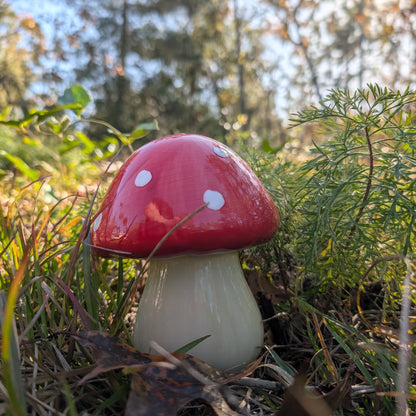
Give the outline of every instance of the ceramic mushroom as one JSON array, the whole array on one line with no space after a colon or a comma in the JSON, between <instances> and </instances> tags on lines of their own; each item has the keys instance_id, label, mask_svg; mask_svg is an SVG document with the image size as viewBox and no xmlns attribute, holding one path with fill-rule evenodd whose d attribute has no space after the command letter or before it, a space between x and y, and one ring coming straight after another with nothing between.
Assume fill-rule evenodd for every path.
<instances>
[{"instance_id":1,"label":"ceramic mushroom","mask_svg":"<svg viewBox=\"0 0 416 416\"><path fill-rule=\"evenodd\" d=\"M160 138L145 145L132 154L115 177L104 199L91 231L92 244L101 255L119 255L132 258L146 258L162 238L176 225L186 217L203 206L206 206L177 228L164 242L150 261L146 285L139 304L133 338L136 348L144 352L152 352L149 343L153 341L171 352L205 335L210 336L188 352L217 368L228 369L248 363L257 357L263 344L263 327L260 312L247 284L239 262L238 249L267 242L274 234L279 224L279 215L271 198L255 174L241 158L225 145L208 137L192 134L179 134Z\"/></svg>"}]
</instances>

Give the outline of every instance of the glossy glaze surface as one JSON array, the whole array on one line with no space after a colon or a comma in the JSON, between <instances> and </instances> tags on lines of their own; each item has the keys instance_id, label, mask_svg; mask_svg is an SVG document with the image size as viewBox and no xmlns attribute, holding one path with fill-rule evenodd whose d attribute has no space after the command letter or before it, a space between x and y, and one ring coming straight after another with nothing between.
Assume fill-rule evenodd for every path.
<instances>
[{"instance_id":1,"label":"glossy glaze surface","mask_svg":"<svg viewBox=\"0 0 416 416\"><path fill-rule=\"evenodd\" d=\"M148 279L138 309L134 334L135 347L144 352L152 352L148 344L152 340L169 351L172 352L192 341L206 335L211 336L193 349L189 353L218 368L227 369L240 366L257 358L263 344L263 327L259 310L244 277L236 251L218 254L185 256L153 259L150 263Z\"/></svg>"},{"instance_id":2,"label":"glossy glaze surface","mask_svg":"<svg viewBox=\"0 0 416 416\"><path fill-rule=\"evenodd\" d=\"M279 216L272 200L260 181L244 161L228 147L215 140L199 135L183 134L160 138L142 147L129 158L113 180L92 227L92 245L99 248L100 255L122 255L128 257L146 257L167 232L180 221L203 205L208 205L173 233L157 252L157 256L239 249L268 241L274 234L279 224Z\"/></svg>"}]
</instances>

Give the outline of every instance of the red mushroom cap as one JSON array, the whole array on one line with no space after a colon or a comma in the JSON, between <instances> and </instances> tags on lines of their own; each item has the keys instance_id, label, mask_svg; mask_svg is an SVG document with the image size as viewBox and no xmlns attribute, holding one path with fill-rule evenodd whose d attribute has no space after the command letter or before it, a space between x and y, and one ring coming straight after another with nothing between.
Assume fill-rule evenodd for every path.
<instances>
[{"instance_id":1,"label":"red mushroom cap","mask_svg":"<svg viewBox=\"0 0 416 416\"><path fill-rule=\"evenodd\" d=\"M270 196L255 174L241 158L224 144L207 137L191 134L179 134L160 138L145 145L132 154L116 175L103 201L99 212L92 226L91 234L92 244L99 254L105 256L118 255L135 258L147 257L162 238L179 222L203 205L208 205L174 231L157 251L156 256L163 256L239 249L266 242L274 235L280 221L278 212Z\"/></svg>"}]
</instances>

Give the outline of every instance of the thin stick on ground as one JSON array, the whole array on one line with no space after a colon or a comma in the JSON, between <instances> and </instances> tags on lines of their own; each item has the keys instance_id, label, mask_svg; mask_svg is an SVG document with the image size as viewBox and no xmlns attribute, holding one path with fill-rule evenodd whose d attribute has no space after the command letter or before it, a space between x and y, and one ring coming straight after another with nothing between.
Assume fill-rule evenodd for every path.
<instances>
[{"instance_id":1,"label":"thin stick on ground","mask_svg":"<svg viewBox=\"0 0 416 416\"><path fill-rule=\"evenodd\" d=\"M408 387L409 367L411 348L409 336L409 321L411 305L411 280L412 276L415 277L415 266L411 263L410 259L406 257L404 260L406 264L407 270L403 284L402 304L400 322L400 344L398 368L397 395L396 409L398 416L405 416L409 415L409 409L407 399Z\"/></svg>"}]
</instances>

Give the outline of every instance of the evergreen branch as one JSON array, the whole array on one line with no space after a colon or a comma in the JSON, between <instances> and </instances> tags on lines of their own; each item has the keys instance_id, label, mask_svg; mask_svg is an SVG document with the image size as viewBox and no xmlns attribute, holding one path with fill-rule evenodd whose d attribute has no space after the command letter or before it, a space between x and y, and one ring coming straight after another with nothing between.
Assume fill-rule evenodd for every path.
<instances>
[{"instance_id":1,"label":"evergreen branch","mask_svg":"<svg viewBox=\"0 0 416 416\"><path fill-rule=\"evenodd\" d=\"M368 127L364 127L367 143L369 154L369 173L365 192L363 198L361 206L355 218L354 223L351 227L348 234L350 238L354 233L361 218L362 217L366 201L367 201L369 196L372 184L373 175L374 171L374 158L373 149L369 134Z\"/></svg>"}]
</instances>

